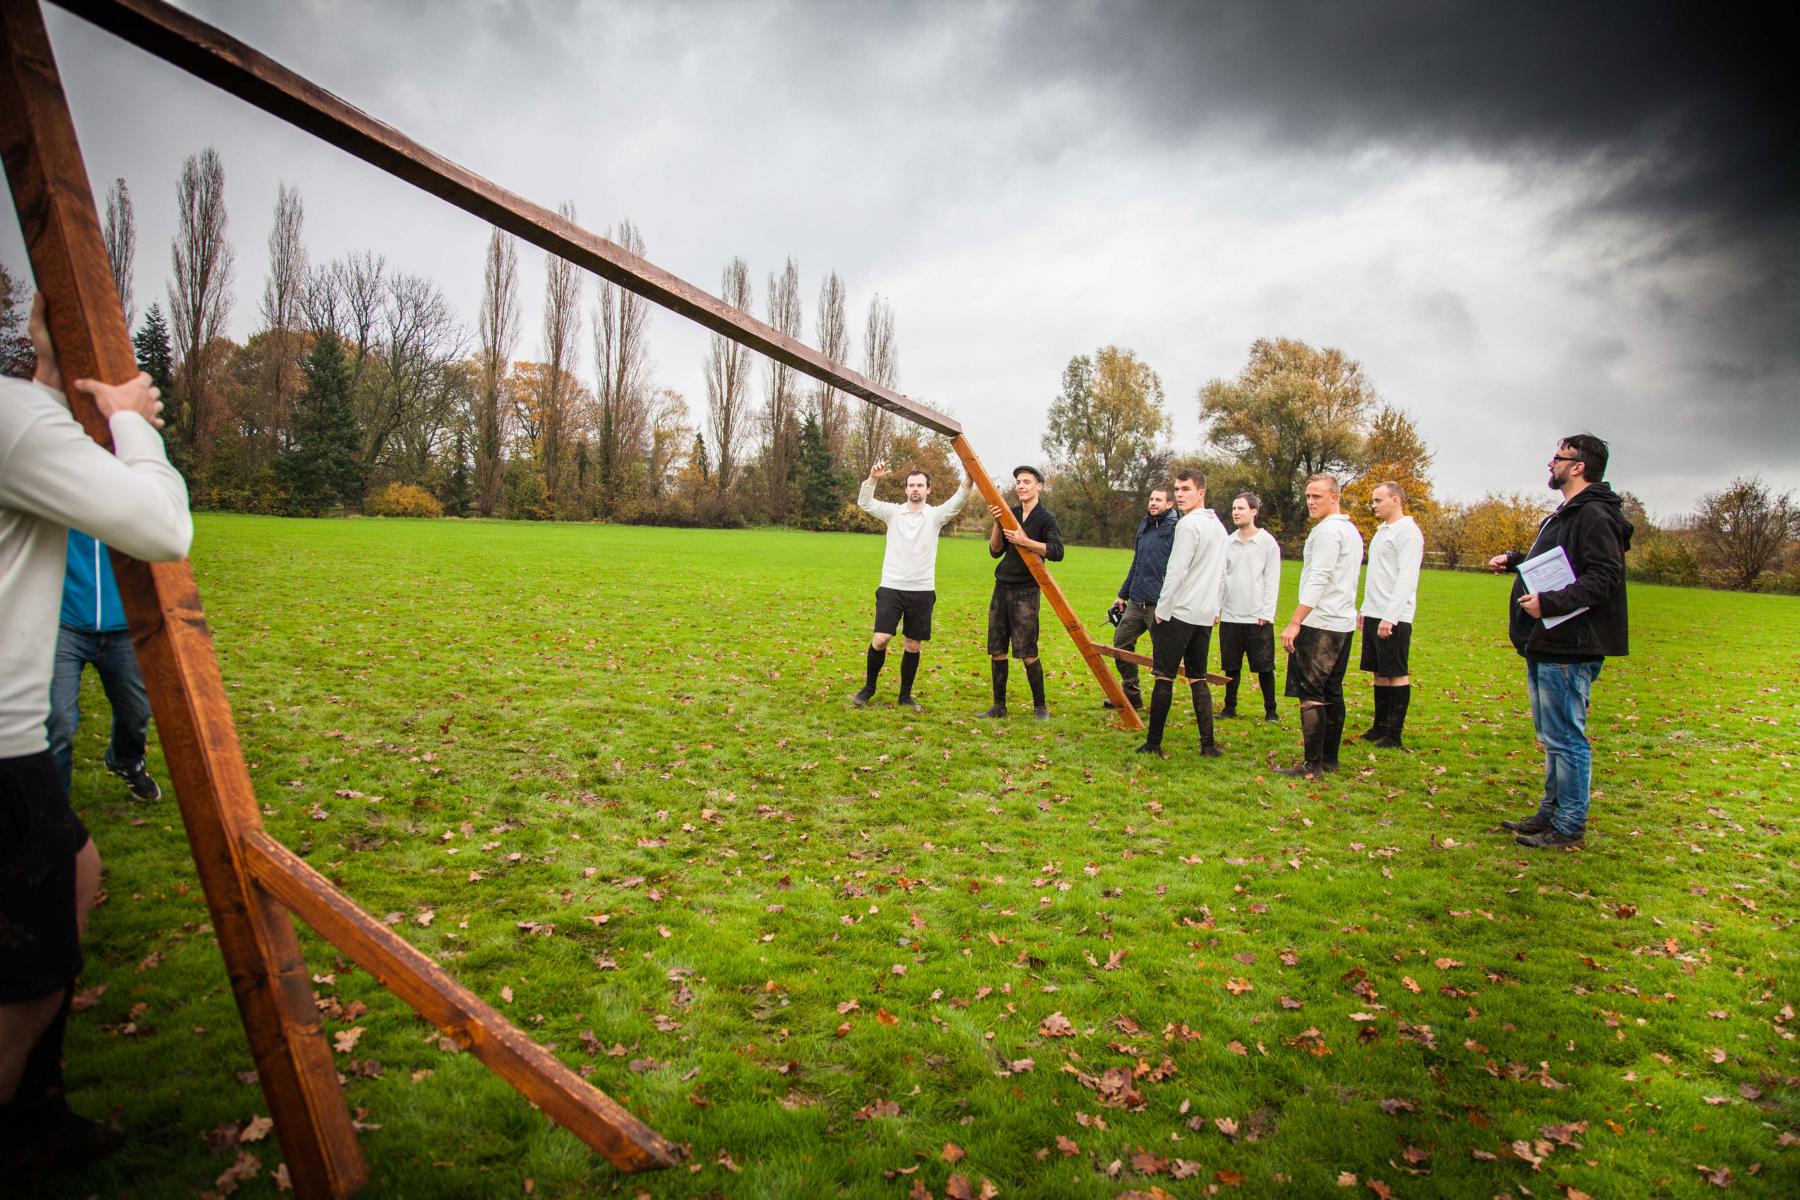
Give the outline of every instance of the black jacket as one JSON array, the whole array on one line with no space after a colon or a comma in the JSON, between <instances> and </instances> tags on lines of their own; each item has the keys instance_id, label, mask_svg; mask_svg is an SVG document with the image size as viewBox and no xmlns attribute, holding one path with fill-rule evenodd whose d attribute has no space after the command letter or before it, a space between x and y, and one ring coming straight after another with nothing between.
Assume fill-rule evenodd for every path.
<instances>
[{"instance_id":1,"label":"black jacket","mask_svg":"<svg viewBox=\"0 0 1800 1200\"><path fill-rule=\"evenodd\" d=\"M1603 481L1586 487L1545 519L1529 554L1509 553L1506 567L1515 571L1520 562L1561 545L1577 578L1573 585L1539 595L1543 616L1554 617L1585 607L1589 610L1552 628L1526 614L1516 603L1526 593L1523 577L1515 579L1510 602L1510 637L1519 654L1534 660L1557 662L1585 661L1628 654L1627 603L1624 556L1630 545L1634 527L1623 515L1621 498Z\"/></svg>"},{"instance_id":2,"label":"black jacket","mask_svg":"<svg viewBox=\"0 0 1800 1200\"><path fill-rule=\"evenodd\" d=\"M1155 516L1146 515L1140 523L1134 540L1135 552L1127 577L1118 592L1119 598L1141 603L1155 603L1159 598L1170 554L1174 533L1180 514L1172 507Z\"/></svg>"},{"instance_id":3,"label":"black jacket","mask_svg":"<svg viewBox=\"0 0 1800 1200\"><path fill-rule=\"evenodd\" d=\"M1019 520L1027 538L1046 544L1046 551L1042 558L1047 562L1060 562L1064 555L1064 546L1060 529L1055 518L1040 501L1027 517L1021 517L1022 507L1017 505L1010 506L1014 517ZM1018 548L1011 543L1003 540L1001 552L995 554L990 547L991 556L1000 559L995 571L995 583L1008 586L1037 586L1036 581L1021 557Z\"/></svg>"}]
</instances>

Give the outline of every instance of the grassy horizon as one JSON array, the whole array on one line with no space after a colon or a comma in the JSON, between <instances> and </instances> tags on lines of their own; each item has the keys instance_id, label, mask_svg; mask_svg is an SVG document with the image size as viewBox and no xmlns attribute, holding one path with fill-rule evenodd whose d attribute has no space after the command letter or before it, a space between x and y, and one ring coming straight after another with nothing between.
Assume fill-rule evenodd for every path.
<instances>
[{"instance_id":1,"label":"grassy horizon","mask_svg":"<svg viewBox=\"0 0 1800 1200\"><path fill-rule=\"evenodd\" d=\"M940 552L936 630L919 675L922 716L893 709L897 655L871 708L853 711L883 544L872 536L489 522L298 521L201 515L193 558L246 755L271 832L666 1137L692 1146L694 1169L623 1178L304 929L302 938L359 1118L375 1196L728 1196L972 1194L1060 1197L1323 1194L1609 1196L1791 1195L1800 1185L1795 759L1800 702L1800 600L1631 584L1632 655L1608 663L1594 693L1595 793L1585 852L1524 852L1494 822L1532 809L1541 779L1518 659L1504 639L1505 579L1427 571L1421 586L1408 755L1346 748L1343 774L1301 786L1267 772L1298 755L1297 720L1219 722L1223 761L1200 760L1184 703L1171 715L1168 762L1144 762L1099 710L1100 690L1048 613L1042 640L1053 720L988 723L984 628L992 564L978 538L949 539ZM173 804L132 804L99 766L107 710L90 674L73 793L108 866L69 1046L71 1095L83 1112L116 1111L134 1137L121 1155L45 1194L193 1197L250 1154L239 1196L274 1195L275 1139L239 1140L264 1108ZM1074 547L1054 574L1093 631L1130 553ZM1349 731L1368 723L1367 678L1351 672ZM1288 563L1279 615L1291 611L1297 564Z\"/></svg>"}]
</instances>

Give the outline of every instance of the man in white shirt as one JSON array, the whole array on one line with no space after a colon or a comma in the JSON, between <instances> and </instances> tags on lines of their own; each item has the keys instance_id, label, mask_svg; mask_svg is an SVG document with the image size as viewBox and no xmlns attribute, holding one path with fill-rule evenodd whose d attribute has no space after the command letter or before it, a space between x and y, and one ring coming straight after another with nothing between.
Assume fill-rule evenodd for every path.
<instances>
[{"instance_id":1,"label":"man in white shirt","mask_svg":"<svg viewBox=\"0 0 1800 1200\"><path fill-rule=\"evenodd\" d=\"M1161 742L1172 701L1174 678L1184 668L1189 679L1202 756L1216 758L1222 755L1215 742L1211 694L1205 675L1212 629L1218 618L1224 570L1227 536L1215 513L1205 506L1205 475L1190 467L1176 473L1175 506L1184 516L1177 522L1152 627L1154 685L1146 741L1135 752L1166 758Z\"/></svg>"},{"instance_id":2,"label":"man in white shirt","mask_svg":"<svg viewBox=\"0 0 1800 1200\"><path fill-rule=\"evenodd\" d=\"M881 581L876 593L876 617L866 660L866 679L863 688L852 696L852 703L861 708L874 696L889 642L897 631L903 634L903 651L898 707L923 711L911 694L924 642L930 639L932 614L935 603L935 564L941 528L959 513L970 490L966 478L951 499L940 507L927 505L931 482L926 471L914 468L905 475L905 504L875 500L875 482L890 473L886 462L876 462L859 490L858 506L888 526Z\"/></svg>"},{"instance_id":3,"label":"man in white shirt","mask_svg":"<svg viewBox=\"0 0 1800 1200\"><path fill-rule=\"evenodd\" d=\"M1409 650L1424 546L1423 536L1415 520L1405 513L1405 496L1398 482L1386 481L1374 487L1371 506L1382 523L1369 543L1363 602L1356 623L1363 633L1360 670L1372 673L1375 715L1372 728L1361 736L1363 744L1403 750L1402 733L1410 700Z\"/></svg>"},{"instance_id":4,"label":"man in white shirt","mask_svg":"<svg viewBox=\"0 0 1800 1200\"><path fill-rule=\"evenodd\" d=\"M1341 508L1340 488L1336 477L1322 472L1309 477L1304 492L1308 513L1316 522L1305 544L1297 607L1281 638L1289 655L1285 694L1300 701L1304 752L1302 762L1277 771L1292 777L1316 778L1326 771L1336 771L1346 711L1342 687L1355 630L1355 593L1363 551L1362 536Z\"/></svg>"},{"instance_id":5,"label":"man in white shirt","mask_svg":"<svg viewBox=\"0 0 1800 1200\"><path fill-rule=\"evenodd\" d=\"M1228 681L1221 717L1237 717L1236 705L1243 662L1246 656L1259 682L1267 721L1278 721L1274 676L1274 648L1273 625L1281 576L1280 547L1272 535L1257 526L1261 500L1254 493L1242 492L1233 501L1231 511L1235 532L1226 542L1224 592L1219 628L1220 666Z\"/></svg>"},{"instance_id":6,"label":"man in white shirt","mask_svg":"<svg viewBox=\"0 0 1800 1200\"><path fill-rule=\"evenodd\" d=\"M168 462L161 440L158 393L145 374L118 386L76 380L110 424L114 454L94 443L70 413L39 298L29 325L38 360L35 382L0 378L0 1177L82 1164L117 1150L125 1135L114 1125L86 1120L69 1111L63 1093L61 1054L74 983L81 967L80 935L96 895L101 861L85 826L71 807L45 734L69 529L74 526L141 560L179 560L193 537L185 484Z\"/></svg>"}]
</instances>

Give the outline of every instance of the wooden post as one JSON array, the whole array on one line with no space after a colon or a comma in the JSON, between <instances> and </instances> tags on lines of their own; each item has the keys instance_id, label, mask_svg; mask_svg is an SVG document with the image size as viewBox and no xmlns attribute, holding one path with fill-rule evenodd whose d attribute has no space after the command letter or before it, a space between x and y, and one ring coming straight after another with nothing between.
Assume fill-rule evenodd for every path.
<instances>
[{"instance_id":1,"label":"wooden post","mask_svg":"<svg viewBox=\"0 0 1800 1200\"><path fill-rule=\"evenodd\" d=\"M1094 647L1097 653L1122 661L1130 662L1145 667L1153 667L1153 657L1116 647L1109 644L1095 642ZM1231 681L1226 676L1208 672L1204 678L1209 684L1226 685ZM1177 670L1176 679L1191 681L1185 670Z\"/></svg>"},{"instance_id":2,"label":"wooden post","mask_svg":"<svg viewBox=\"0 0 1800 1200\"><path fill-rule=\"evenodd\" d=\"M1034 577L1112 705L1122 726L1133 731L1144 727L1135 708L1126 697L1119 680L1108 666L1041 559L1030 551L1020 550L1020 557ZM1003 496L963 434L958 433L950 442L969 477L989 504L1000 508L1003 528L1020 529Z\"/></svg>"},{"instance_id":3,"label":"wooden post","mask_svg":"<svg viewBox=\"0 0 1800 1200\"><path fill-rule=\"evenodd\" d=\"M262 825L188 562L148 565L114 554L117 579L184 823L259 1076L297 1194L308 1197L348 1197L367 1176L290 917L249 882L236 839ZM52 335L64 377L124 382L138 370L104 248L100 226L69 110L36 0L0 0L0 147L38 288L46 298ZM109 445L109 429L86 397L71 392L72 409L95 440Z\"/></svg>"}]
</instances>

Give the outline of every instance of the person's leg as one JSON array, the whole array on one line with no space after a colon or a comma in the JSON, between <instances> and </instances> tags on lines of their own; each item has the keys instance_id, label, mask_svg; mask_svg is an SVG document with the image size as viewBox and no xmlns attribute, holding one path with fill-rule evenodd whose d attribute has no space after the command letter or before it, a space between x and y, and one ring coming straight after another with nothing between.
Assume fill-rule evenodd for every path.
<instances>
[{"instance_id":1,"label":"person's leg","mask_svg":"<svg viewBox=\"0 0 1800 1200\"><path fill-rule=\"evenodd\" d=\"M1326 771L1339 770L1339 753L1347 714L1343 686L1352 649L1351 644L1355 634L1335 635L1332 640L1336 642L1336 655L1326 687L1327 717L1323 747L1323 764Z\"/></svg>"},{"instance_id":2,"label":"person's leg","mask_svg":"<svg viewBox=\"0 0 1800 1200\"><path fill-rule=\"evenodd\" d=\"M1387 696L1383 688L1377 650L1377 621L1365 617L1359 671L1372 673L1374 717L1371 726L1359 736L1358 740L1367 743L1376 743L1384 737L1387 711Z\"/></svg>"},{"instance_id":3,"label":"person's leg","mask_svg":"<svg viewBox=\"0 0 1800 1200\"><path fill-rule=\"evenodd\" d=\"M987 649L989 653L993 702L991 707L978 716L990 718L998 718L1007 716L1007 688L1009 668L1008 653L1012 639L1011 620L1011 609L1004 586L996 584L991 595L988 617Z\"/></svg>"},{"instance_id":4,"label":"person's leg","mask_svg":"<svg viewBox=\"0 0 1800 1200\"><path fill-rule=\"evenodd\" d=\"M1278 721L1277 698L1274 670L1274 635L1273 624L1254 626L1251 644L1250 661L1251 669L1256 672L1263 698L1266 721Z\"/></svg>"},{"instance_id":5,"label":"person's leg","mask_svg":"<svg viewBox=\"0 0 1800 1200\"><path fill-rule=\"evenodd\" d=\"M865 681L863 687L851 697L852 703L859 707L866 705L875 694L879 677L885 663L886 647L898 629L902 610L900 594L893 589L882 587L877 589L875 622L865 658Z\"/></svg>"},{"instance_id":6,"label":"person's leg","mask_svg":"<svg viewBox=\"0 0 1800 1200\"><path fill-rule=\"evenodd\" d=\"M79 696L82 671L92 654L92 636L63 626L59 626L50 687L50 712L46 725L49 747L65 796L71 790L73 741L80 722Z\"/></svg>"},{"instance_id":7,"label":"person's leg","mask_svg":"<svg viewBox=\"0 0 1800 1200\"><path fill-rule=\"evenodd\" d=\"M1237 624L1220 623L1218 627L1221 674L1225 675L1227 682L1223 706L1218 715L1225 718L1237 717L1237 702L1245 647L1244 630Z\"/></svg>"},{"instance_id":8,"label":"person's leg","mask_svg":"<svg viewBox=\"0 0 1800 1200\"><path fill-rule=\"evenodd\" d=\"M1544 738L1548 758L1555 763L1558 804L1550 818L1554 832L1566 839L1579 838L1585 834L1591 779L1591 748L1585 730L1592 686L1601 669L1598 663L1566 664L1540 662L1537 666L1539 689L1544 695Z\"/></svg>"},{"instance_id":9,"label":"person's leg","mask_svg":"<svg viewBox=\"0 0 1800 1200\"><path fill-rule=\"evenodd\" d=\"M1551 817L1558 806L1556 762L1545 749L1544 782L1540 804L1531 815L1518 819L1503 819L1499 823L1502 828L1521 836L1538 834L1552 828ZM1539 686L1538 676L1539 664L1526 659L1527 698L1535 739L1540 745L1544 745L1544 723L1543 704L1545 697Z\"/></svg>"},{"instance_id":10,"label":"person's leg","mask_svg":"<svg viewBox=\"0 0 1800 1200\"><path fill-rule=\"evenodd\" d=\"M1041 594L1037 587L1021 589L1015 597L1015 611L1013 619L1014 653L1024 664L1033 699L1034 715L1038 720L1047 720L1049 715L1045 693L1043 669L1038 656L1039 609Z\"/></svg>"},{"instance_id":11,"label":"person's leg","mask_svg":"<svg viewBox=\"0 0 1800 1200\"><path fill-rule=\"evenodd\" d=\"M1180 638L1181 623L1173 620L1154 623L1150 631L1151 636L1154 680L1145 742L1135 752L1163 757L1162 739L1172 701L1173 679L1179 666L1182 649Z\"/></svg>"},{"instance_id":12,"label":"person's leg","mask_svg":"<svg viewBox=\"0 0 1800 1200\"><path fill-rule=\"evenodd\" d=\"M146 759L147 732L152 714L131 636L128 632L100 633L93 660L113 714L112 738L106 755L106 764L111 769L142 767Z\"/></svg>"},{"instance_id":13,"label":"person's leg","mask_svg":"<svg viewBox=\"0 0 1800 1200\"><path fill-rule=\"evenodd\" d=\"M1146 606L1128 602L1123 610L1119 624L1115 629L1112 641L1114 647L1129 651L1135 650L1137 643L1146 631ZM1126 698L1136 708L1142 708L1144 704L1141 689L1138 664L1115 659L1115 666Z\"/></svg>"},{"instance_id":14,"label":"person's leg","mask_svg":"<svg viewBox=\"0 0 1800 1200\"><path fill-rule=\"evenodd\" d=\"M1215 741L1212 702L1207 672L1212 626L1200 626L1193 629L1184 652L1184 658L1198 730L1200 751L1204 757L1221 757Z\"/></svg>"},{"instance_id":15,"label":"person's leg","mask_svg":"<svg viewBox=\"0 0 1800 1200\"><path fill-rule=\"evenodd\" d=\"M920 661L922 642L918 639L909 637L904 640L899 695L896 702L903 706L910 706L914 704L912 692Z\"/></svg>"}]
</instances>

